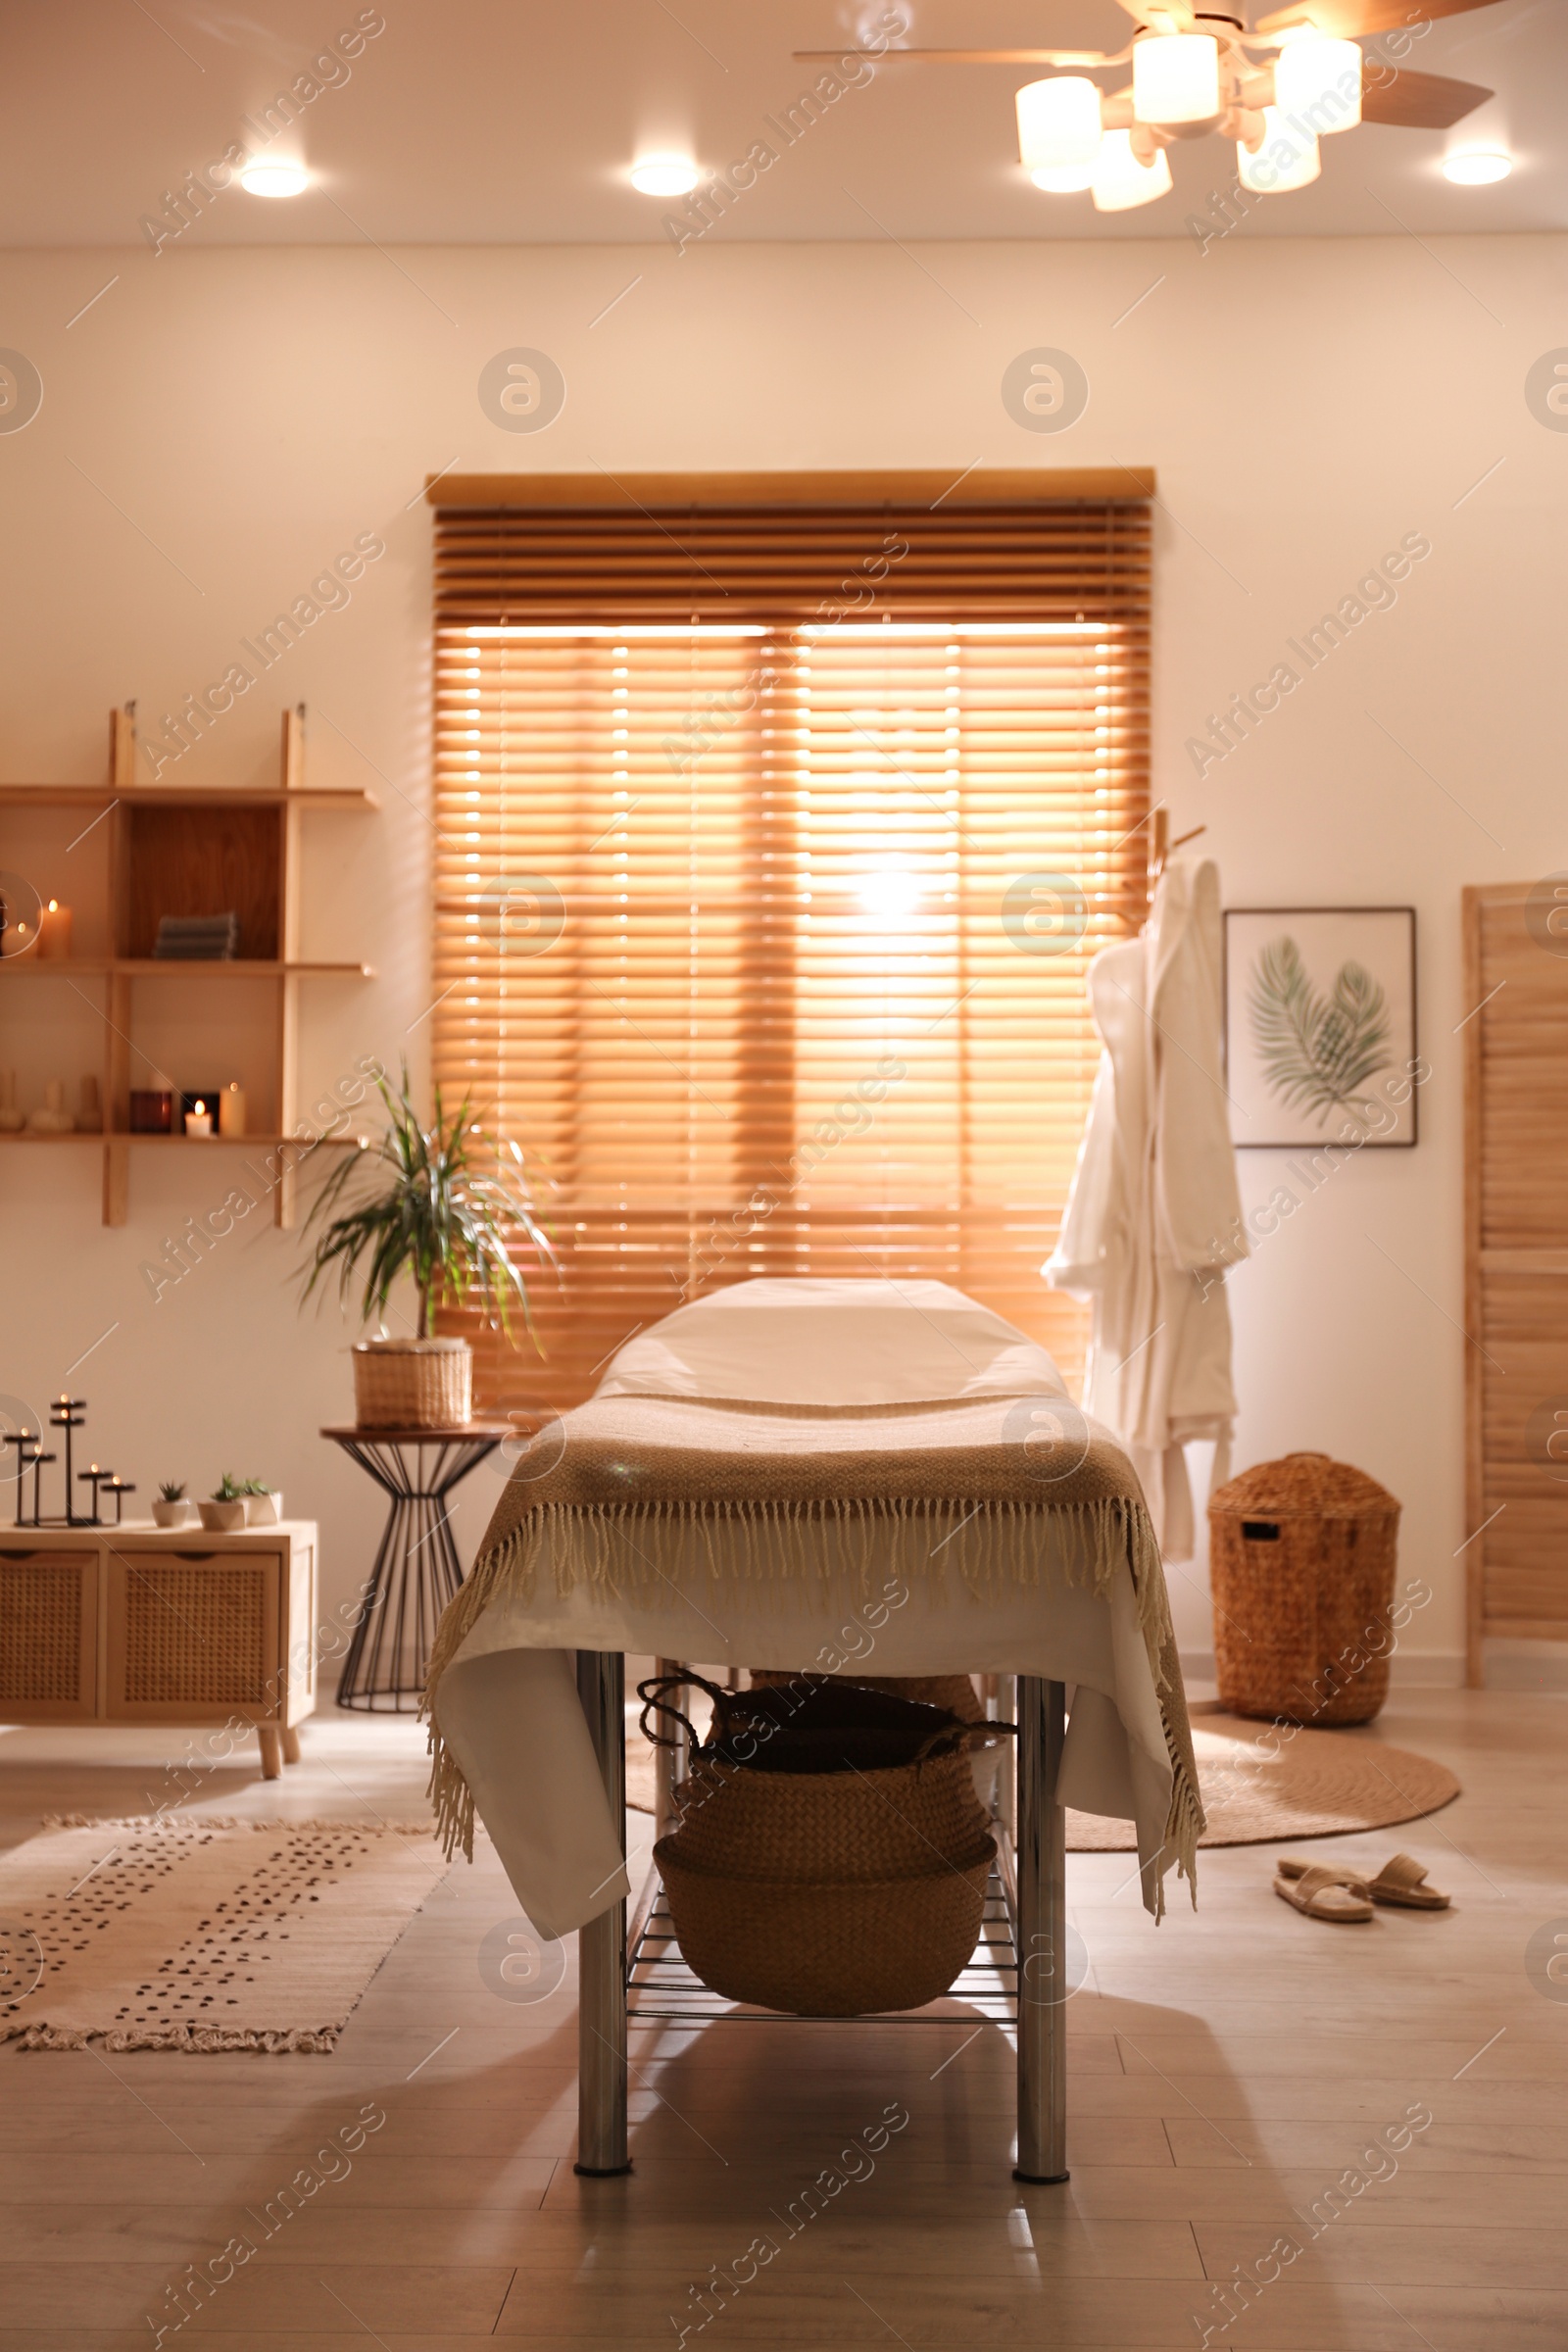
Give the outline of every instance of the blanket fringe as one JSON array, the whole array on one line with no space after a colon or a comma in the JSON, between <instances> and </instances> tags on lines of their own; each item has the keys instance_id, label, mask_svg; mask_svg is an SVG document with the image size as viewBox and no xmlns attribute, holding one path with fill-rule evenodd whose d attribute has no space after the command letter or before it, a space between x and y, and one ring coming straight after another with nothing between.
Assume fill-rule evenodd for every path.
<instances>
[{"instance_id":1,"label":"blanket fringe","mask_svg":"<svg viewBox=\"0 0 1568 2352\"><path fill-rule=\"evenodd\" d=\"M943 1593L955 1572L969 1592L993 1592L1004 1582L1036 1587L1051 1574L1104 1594L1124 1564L1131 1574L1139 1620L1158 1694L1179 1687L1173 1633L1156 1538L1145 1505L1134 1497L1116 1496L1049 1507L1007 1499L932 1504L908 1499L833 1496L805 1501L724 1499L541 1505L478 1560L443 1614L430 1659L421 1713L427 1723L435 1833L448 1858L460 1850L472 1861L475 1821L473 1795L441 1735L432 1706L440 1680L486 1610L499 1599L525 1601L534 1593L541 1558L549 1561L560 1595L582 1586L668 1603L677 1590L654 1556L672 1526L699 1540L711 1580L834 1575L846 1556L867 1600L874 1567L888 1564L877 1539L890 1520L897 1531L932 1539L920 1566L921 1579ZM1204 1822L1196 1781L1170 1731L1169 1710L1162 1706L1174 1779L1165 1844L1182 1877L1195 1882L1197 1842ZM1154 1916L1163 1914L1162 1872L1155 1858ZM841 1538L836 1547L811 1540L826 1522Z\"/></svg>"}]
</instances>

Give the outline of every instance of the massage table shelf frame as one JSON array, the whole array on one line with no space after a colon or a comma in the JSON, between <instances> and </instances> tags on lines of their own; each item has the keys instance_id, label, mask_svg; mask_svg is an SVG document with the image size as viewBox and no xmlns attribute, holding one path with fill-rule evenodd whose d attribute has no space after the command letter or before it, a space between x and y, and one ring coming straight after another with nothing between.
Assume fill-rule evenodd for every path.
<instances>
[{"instance_id":1,"label":"massage table shelf frame","mask_svg":"<svg viewBox=\"0 0 1568 2352\"><path fill-rule=\"evenodd\" d=\"M1065 1686L1061 1683L1022 1675L1016 1679L1017 1743L1013 1854L999 1837L999 1861L1016 1961L1017 2155L1014 2178L1031 2183L1065 2182L1065 1814L1055 1798L1065 1729ZM630 1987L627 1904L624 1897L579 1930L579 2147L574 2172L591 2178L629 2173L627 2077ZM577 1651L577 1684L612 1812L625 1853L625 1752L624 1657L619 1651ZM639 1898L636 1942L640 1943L656 1899L657 1872ZM807 2022L857 2025L910 2022L918 2012L893 2016ZM715 2012L714 2022L748 2014Z\"/></svg>"}]
</instances>

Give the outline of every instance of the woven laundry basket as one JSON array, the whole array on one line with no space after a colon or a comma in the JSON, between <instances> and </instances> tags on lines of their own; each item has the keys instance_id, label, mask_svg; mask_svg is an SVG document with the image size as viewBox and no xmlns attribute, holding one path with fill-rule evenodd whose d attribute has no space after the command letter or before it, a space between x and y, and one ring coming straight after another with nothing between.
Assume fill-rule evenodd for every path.
<instances>
[{"instance_id":1,"label":"woven laundry basket","mask_svg":"<svg viewBox=\"0 0 1568 2352\"><path fill-rule=\"evenodd\" d=\"M1399 1503L1370 1476L1320 1453L1302 1452L1252 1467L1221 1488L1208 1501L1216 1676L1221 1703L1237 1715L1322 1726L1369 1722L1386 1701L1394 1635L1391 1621Z\"/></svg>"},{"instance_id":2,"label":"woven laundry basket","mask_svg":"<svg viewBox=\"0 0 1568 2352\"><path fill-rule=\"evenodd\" d=\"M946 1992L975 1948L995 1848L986 1815L976 1800L966 1741L952 1717L910 1707L911 1741L930 1747L907 1762L870 1769L796 1771L777 1768L788 1727L765 1741L756 1768L731 1760L748 1749L748 1734L735 1742L731 1732L749 1695L713 1691L716 1729L677 1791L680 1825L654 1848L682 1955L701 1981L729 1999L796 2014L845 2016L918 2007ZM902 1711L896 1698L866 1692L875 1738ZM837 1712L852 1712L859 1693L839 1684L824 1698Z\"/></svg>"},{"instance_id":3,"label":"woven laundry basket","mask_svg":"<svg viewBox=\"0 0 1568 2352\"><path fill-rule=\"evenodd\" d=\"M445 1428L466 1426L471 1419L472 1353L467 1341L451 1338L416 1340L394 1338L358 1343L353 1349L357 1425L362 1428Z\"/></svg>"}]
</instances>

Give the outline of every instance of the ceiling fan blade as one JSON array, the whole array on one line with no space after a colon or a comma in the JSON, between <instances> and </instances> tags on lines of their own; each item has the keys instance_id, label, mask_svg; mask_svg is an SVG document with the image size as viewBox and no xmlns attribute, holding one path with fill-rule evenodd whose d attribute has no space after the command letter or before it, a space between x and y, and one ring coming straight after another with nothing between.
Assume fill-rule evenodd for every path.
<instances>
[{"instance_id":1,"label":"ceiling fan blade","mask_svg":"<svg viewBox=\"0 0 1568 2352\"><path fill-rule=\"evenodd\" d=\"M1494 0L1421 0L1419 11L1412 11L1411 0L1297 0L1297 4L1274 10L1259 21L1253 29L1260 34L1271 34L1306 25L1327 36L1351 38L1406 27L1416 14L1429 21L1467 13L1478 8L1494 4Z\"/></svg>"},{"instance_id":2,"label":"ceiling fan blade","mask_svg":"<svg viewBox=\"0 0 1568 2352\"><path fill-rule=\"evenodd\" d=\"M1446 77L1414 73L1405 69L1386 70L1368 59L1363 78L1362 121L1406 127L1446 128L1460 121L1495 94L1491 89Z\"/></svg>"},{"instance_id":3,"label":"ceiling fan blade","mask_svg":"<svg viewBox=\"0 0 1568 2352\"><path fill-rule=\"evenodd\" d=\"M965 65L1046 65L1095 67L1120 62L1120 58L1098 52L1034 48L984 50L932 50L890 47L882 51L847 51L843 49L792 53L795 62L835 62L847 55L863 55L878 63L906 60Z\"/></svg>"}]
</instances>

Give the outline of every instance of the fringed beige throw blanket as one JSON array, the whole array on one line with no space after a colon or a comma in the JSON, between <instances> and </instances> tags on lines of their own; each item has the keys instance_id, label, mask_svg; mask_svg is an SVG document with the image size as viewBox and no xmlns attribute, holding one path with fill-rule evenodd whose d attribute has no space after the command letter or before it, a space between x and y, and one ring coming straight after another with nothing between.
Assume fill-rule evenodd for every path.
<instances>
[{"instance_id":1,"label":"fringed beige throw blanket","mask_svg":"<svg viewBox=\"0 0 1568 2352\"><path fill-rule=\"evenodd\" d=\"M930 1587L978 1595L1037 1586L1053 1576L1105 1596L1123 1569L1129 1573L1169 1755L1172 1790L1156 1883L1172 1860L1191 1879L1202 1815L1159 1554L1137 1479L1123 1451L1062 1400L1059 1443L1041 1435L1040 1399L987 1396L970 1401L829 1409L646 1395L602 1395L566 1416L535 1450L552 1464L531 1478L526 1457L501 1498L470 1576L445 1612L431 1660L426 1703L438 1702L440 1681L488 1608L535 1598L543 1573L558 1594L583 1585L649 1601L670 1591L696 1541L715 1593L732 1581L812 1580L823 1574L825 1529L840 1567L847 1556L868 1592L901 1530L913 1541L899 1547ZM471 1851L474 1800L435 1722L432 1789L446 1845Z\"/></svg>"}]
</instances>

